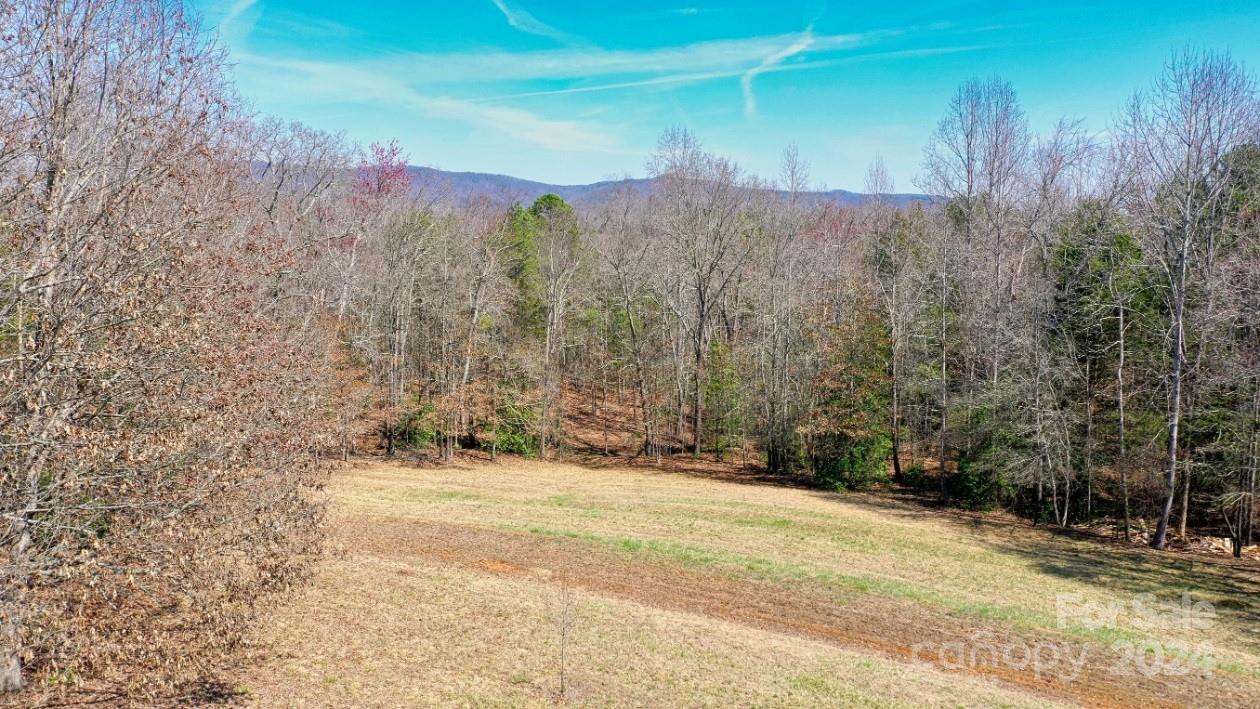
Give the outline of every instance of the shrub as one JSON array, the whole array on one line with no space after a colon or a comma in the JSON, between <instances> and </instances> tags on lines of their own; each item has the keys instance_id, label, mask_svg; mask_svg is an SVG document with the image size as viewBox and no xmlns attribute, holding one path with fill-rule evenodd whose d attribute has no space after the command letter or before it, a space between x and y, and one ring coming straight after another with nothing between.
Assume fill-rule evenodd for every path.
<instances>
[{"instance_id":1,"label":"shrub","mask_svg":"<svg viewBox=\"0 0 1260 709\"><path fill-rule=\"evenodd\" d=\"M879 433L860 438L854 438L840 432L824 435L816 446L814 456L814 479L821 485L839 490L860 490L888 480L887 462L892 451L891 439L887 434Z\"/></svg>"},{"instance_id":2,"label":"shrub","mask_svg":"<svg viewBox=\"0 0 1260 709\"><path fill-rule=\"evenodd\" d=\"M993 509L1008 499L1012 492L1011 485L1001 470L982 459L960 461L958 469L950 478L949 483L952 497L964 506L974 509Z\"/></svg>"},{"instance_id":3,"label":"shrub","mask_svg":"<svg viewBox=\"0 0 1260 709\"><path fill-rule=\"evenodd\" d=\"M435 444L439 436L437 410L435 405L431 403L424 403L419 409L406 414L395 426L395 440L398 445L414 449L427 448Z\"/></svg>"},{"instance_id":4,"label":"shrub","mask_svg":"<svg viewBox=\"0 0 1260 709\"><path fill-rule=\"evenodd\" d=\"M509 397L496 409L496 422L490 427L494 437L494 446L497 452L533 457L539 454L539 441L534 432L539 418L538 412L530 405L519 402L515 398Z\"/></svg>"},{"instance_id":5,"label":"shrub","mask_svg":"<svg viewBox=\"0 0 1260 709\"><path fill-rule=\"evenodd\" d=\"M918 490L927 490L932 488L936 483L934 479L929 477L921 464L916 463L903 470L903 481L906 486Z\"/></svg>"}]
</instances>

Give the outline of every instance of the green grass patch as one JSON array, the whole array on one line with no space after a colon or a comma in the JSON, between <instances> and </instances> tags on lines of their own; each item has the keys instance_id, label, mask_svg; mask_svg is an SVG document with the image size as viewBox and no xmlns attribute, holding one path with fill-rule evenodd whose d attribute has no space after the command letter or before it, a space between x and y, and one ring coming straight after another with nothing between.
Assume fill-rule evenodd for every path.
<instances>
[{"instance_id":1,"label":"green grass patch","mask_svg":"<svg viewBox=\"0 0 1260 709\"><path fill-rule=\"evenodd\" d=\"M343 499L357 505L366 503L379 505L383 504L394 505L401 503L462 502L473 501L488 501L492 498L454 489L380 488L372 487L347 492L340 495Z\"/></svg>"},{"instance_id":2,"label":"green grass patch","mask_svg":"<svg viewBox=\"0 0 1260 709\"><path fill-rule=\"evenodd\" d=\"M707 549L668 541L605 535L582 531L531 526L526 529L533 534L592 542L618 552L649 555L685 566L726 569L747 573L761 580L810 582L839 588L846 591L872 594L934 606L960 616L1000 621L1025 630L1052 630L1080 639L1109 644L1121 641L1145 642L1151 639L1150 635L1129 629L1091 628L1075 625L1059 627L1057 616L1028 608L975 602L950 596L899 581L868 576L844 574L752 556Z\"/></svg>"},{"instance_id":3,"label":"green grass patch","mask_svg":"<svg viewBox=\"0 0 1260 709\"><path fill-rule=\"evenodd\" d=\"M770 529L786 529L794 526L795 524L792 520L783 518L756 516L742 516L729 519L730 523L740 526Z\"/></svg>"},{"instance_id":4,"label":"green grass patch","mask_svg":"<svg viewBox=\"0 0 1260 709\"><path fill-rule=\"evenodd\" d=\"M832 678L825 675L809 673L802 673L789 678L789 684L792 688L812 695L818 699L824 699L851 707L879 707L892 706L886 701L878 701L853 690Z\"/></svg>"},{"instance_id":5,"label":"green grass patch","mask_svg":"<svg viewBox=\"0 0 1260 709\"><path fill-rule=\"evenodd\" d=\"M456 490L435 490L428 498L437 501L467 501L485 499L480 496Z\"/></svg>"}]
</instances>

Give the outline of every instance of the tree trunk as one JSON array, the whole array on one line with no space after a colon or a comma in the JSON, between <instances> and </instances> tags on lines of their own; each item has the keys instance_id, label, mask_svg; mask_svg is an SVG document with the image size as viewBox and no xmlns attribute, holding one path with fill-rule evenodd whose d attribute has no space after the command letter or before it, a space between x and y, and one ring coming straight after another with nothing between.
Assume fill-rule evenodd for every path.
<instances>
[{"instance_id":1,"label":"tree trunk","mask_svg":"<svg viewBox=\"0 0 1260 709\"><path fill-rule=\"evenodd\" d=\"M1258 446L1253 446L1253 450L1249 472L1249 480L1245 505L1246 516L1242 536L1244 546L1250 546L1254 544L1255 515L1256 485L1258 456L1257 451Z\"/></svg>"},{"instance_id":2,"label":"tree trunk","mask_svg":"<svg viewBox=\"0 0 1260 709\"><path fill-rule=\"evenodd\" d=\"M1040 522L1042 510L1044 502L1044 488L1042 476L1039 471L1037 478L1036 495L1033 513L1033 526L1037 526Z\"/></svg>"},{"instance_id":3,"label":"tree trunk","mask_svg":"<svg viewBox=\"0 0 1260 709\"><path fill-rule=\"evenodd\" d=\"M1188 461L1184 461L1182 505L1180 510L1179 527L1178 532L1180 538L1184 541L1186 537L1187 519L1189 511L1190 501L1192 491L1191 486L1191 469Z\"/></svg>"},{"instance_id":4,"label":"tree trunk","mask_svg":"<svg viewBox=\"0 0 1260 709\"><path fill-rule=\"evenodd\" d=\"M609 428L608 405L609 386L608 385L607 372L604 370L602 381L602 418L603 440L603 451L605 456L609 456Z\"/></svg>"},{"instance_id":5,"label":"tree trunk","mask_svg":"<svg viewBox=\"0 0 1260 709\"><path fill-rule=\"evenodd\" d=\"M0 636L5 639L6 650L0 657L0 693L21 691L24 685L20 654L21 649L16 621L8 621L0 625Z\"/></svg>"},{"instance_id":6,"label":"tree trunk","mask_svg":"<svg viewBox=\"0 0 1260 709\"><path fill-rule=\"evenodd\" d=\"M1123 503L1124 527L1124 538L1126 542L1131 541L1131 521L1128 478L1127 472L1128 468L1126 441L1126 402L1124 373L1126 349L1125 344L1125 331L1124 306L1119 307L1119 360L1117 370L1119 457L1118 465L1120 469Z\"/></svg>"},{"instance_id":7,"label":"tree trunk","mask_svg":"<svg viewBox=\"0 0 1260 709\"><path fill-rule=\"evenodd\" d=\"M30 491L29 502L16 521L15 530L18 534L18 540L10 552L9 567L15 571L11 577L11 588L3 589L8 597L0 608L7 606L6 618L0 619L0 636L4 641L4 646L0 653L0 694L19 691L25 687L21 661L22 648L18 616L29 582L29 577L26 571L27 556L33 542L28 520L37 507L38 478L33 467L27 478Z\"/></svg>"},{"instance_id":8,"label":"tree trunk","mask_svg":"<svg viewBox=\"0 0 1260 709\"><path fill-rule=\"evenodd\" d=\"M1086 520L1092 519L1092 481L1093 463L1092 459L1093 445L1093 400L1092 369L1091 364L1087 359L1086 366L1086 425L1084 447L1084 462L1086 481L1086 511L1085 516Z\"/></svg>"},{"instance_id":9,"label":"tree trunk","mask_svg":"<svg viewBox=\"0 0 1260 709\"><path fill-rule=\"evenodd\" d=\"M1064 500L1062 514L1062 518L1059 525L1065 528L1070 527L1070 516L1072 488L1070 476L1065 471L1064 480Z\"/></svg>"},{"instance_id":10,"label":"tree trunk","mask_svg":"<svg viewBox=\"0 0 1260 709\"><path fill-rule=\"evenodd\" d=\"M1247 468L1247 480L1244 487L1245 496L1242 502L1245 513L1243 523L1240 527L1240 536L1243 546L1249 546L1253 544L1255 505L1255 491L1258 463L1260 463L1260 379L1258 379L1252 402L1252 428L1250 438L1250 453Z\"/></svg>"},{"instance_id":11,"label":"tree trunk","mask_svg":"<svg viewBox=\"0 0 1260 709\"><path fill-rule=\"evenodd\" d=\"M945 265L947 261L943 260L940 272L940 301L939 306L941 311L939 323L940 351L940 360L939 401L940 411L938 455L939 469L938 475L941 501L947 501L949 496L946 463L947 398L947 323L945 313L946 283ZM942 258L947 259L948 249Z\"/></svg>"},{"instance_id":12,"label":"tree trunk","mask_svg":"<svg viewBox=\"0 0 1260 709\"><path fill-rule=\"evenodd\" d=\"M675 436L681 446L685 439L686 417L686 406L687 398L685 376L685 356L683 352L684 345L676 339L674 359L675 367L675 392L677 403L675 426Z\"/></svg>"},{"instance_id":13,"label":"tree trunk","mask_svg":"<svg viewBox=\"0 0 1260 709\"><path fill-rule=\"evenodd\" d=\"M892 441L893 482L902 483L904 479L900 456L901 438L899 389L898 380L898 360L895 350L892 359L892 419L891 423Z\"/></svg>"},{"instance_id":14,"label":"tree trunk","mask_svg":"<svg viewBox=\"0 0 1260 709\"><path fill-rule=\"evenodd\" d=\"M1057 480L1051 470L1050 478L1051 492L1052 509L1054 517L1054 522L1062 527L1063 519L1059 504L1058 487Z\"/></svg>"},{"instance_id":15,"label":"tree trunk","mask_svg":"<svg viewBox=\"0 0 1260 709\"><path fill-rule=\"evenodd\" d=\"M693 457L699 457L702 451L703 431L703 383L704 345L702 336L697 335L695 358L695 379L693 393L693 414L694 436Z\"/></svg>"},{"instance_id":16,"label":"tree trunk","mask_svg":"<svg viewBox=\"0 0 1260 709\"><path fill-rule=\"evenodd\" d=\"M1178 440L1181 415L1184 356L1183 350L1184 328L1185 289L1188 261L1189 238L1187 234L1183 239L1182 247L1178 257L1172 317L1172 342L1170 347L1171 365L1171 389L1169 397L1169 411L1167 425L1167 438L1165 485L1165 495L1155 535L1150 543L1153 548L1162 549L1166 546L1166 539L1175 496L1178 458Z\"/></svg>"}]
</instances>

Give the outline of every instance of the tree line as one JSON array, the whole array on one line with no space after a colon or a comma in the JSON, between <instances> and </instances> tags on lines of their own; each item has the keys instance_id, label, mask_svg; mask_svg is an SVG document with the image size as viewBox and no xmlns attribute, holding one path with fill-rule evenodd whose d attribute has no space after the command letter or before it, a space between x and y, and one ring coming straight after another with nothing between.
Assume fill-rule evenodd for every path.
<instances>
[{"instance_id":1,"label":"tree line","mask_svg":"<svg viewBox=\"0 0 1260 709\"><path fill-rule=\"evenodd\" d=\"M682 128L665 131L649 161L650 189L631 186L599 203L570 205L552 194L500 216L483 206L413 201L364 245L378 262L352 275L349 340L386 369L392 395L380 426L389 443L435 444L443 456L462 446L540 455L565 442L564 407L606 411L609 395L633 408L638 435L621 443L640 455L724 455L751 447L772 474L805 474L828 487L859 488L887 478L932 490L946 501L977 507L1002 506L1059 526L1112 518L1126 540L1138 535L1159 549L1195 525L1233 539L1235 555L1252 542L1260 399L1257 210L1260 205L1260 124L1255 77L1226 54L1186 50L1173 55L1151 86L1134 94L1103 135L1090 134L1079 121L1061 120L1041 135L1031 129L1011 83L993 76L960 85L925 149L919 188L931 198L904 208L893 203L894 186L878 160L867 173L868 204L839 208L809 192L808 161L791 147L772 181L747 174ZM404 174L387 159L369 169Z\"/></svg>"},{"instance_id":2,"label":"tree line","mask_svg":"<svg viewBox=\"0 0 1260 709\"><path fill-rule=\"evenodd\" d=\"M683 129L666 130L648 164L649 188L627 187L599 203L568 204L553 194L506 210L488 200L459 202L413 180L397 144L360 149L343 136L247 112L225 77L225 55L178 3L161 0L22 0L0 4L0 462L0 688L115 680L144 693L183 691L227 662L268 600L301 579L319 552L323 463L367 446L427 450L447 459L459 448L546 457L573 445L565 424L577 412L628 412L633 424L602 446L640 456L750 456L774 475L804 475L825 486L856 490L890 478L965 506L1011 508L1039 522L1069 525L1107 518L1160 548L1191 525L1225 532L1240 550L1252 541L1260 411L1260 123L1255 77L1225 54L1181 51L1099 136L1066 119L1043 135L1032 131L1011 84L994 77L959 86L925 150L918 204L898 206L885 168L870 166L865 206L841 209L809 192L808 158L790 147L773 179L748 174Z\"/></svg>"}]
</instances>

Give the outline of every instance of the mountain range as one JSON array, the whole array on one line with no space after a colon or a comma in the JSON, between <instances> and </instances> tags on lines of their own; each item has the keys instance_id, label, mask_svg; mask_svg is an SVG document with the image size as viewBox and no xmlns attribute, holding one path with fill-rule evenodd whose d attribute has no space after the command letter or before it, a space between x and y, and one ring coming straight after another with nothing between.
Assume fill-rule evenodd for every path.
<instances>
[{"instance_id":1,"label":"mountain range","mask_svg":"<svg viewBox=\"0 0 1260 709\"><path fill-rule=\"evenodd\" d=\"M643 193L651 189L654 180L648 178L631 178L603 181L581 185L555 185L505 175L471 172L452 172L424 166L409 166L414 188L424 193L440 195L461 203L483 198L507 206L515 202L528 204L544 194L555 194L572 204L588 204L597 203L626 188ZM850 207L863 205L872 199L872 195L836 189L805 192L806 198L818 202ZM897 207L906 207L916 203L930 203L935 199L927 194L899 193L884 196Z\"/></svg>"}]
</instances>

